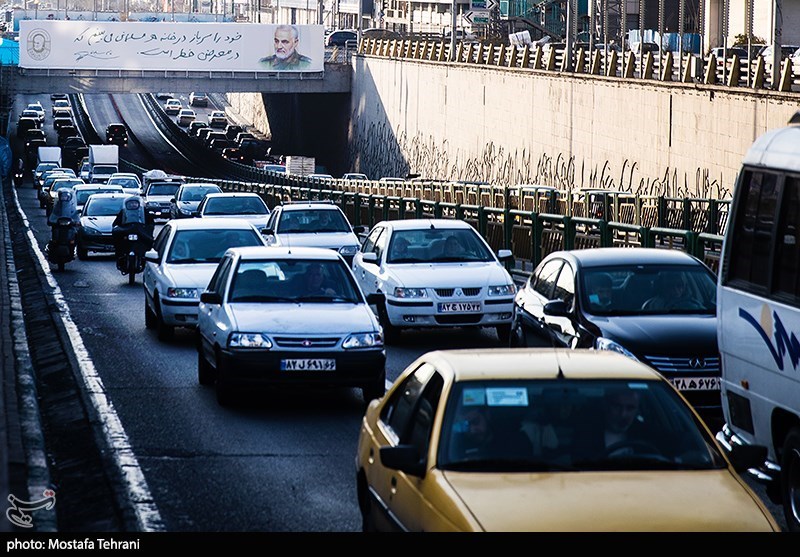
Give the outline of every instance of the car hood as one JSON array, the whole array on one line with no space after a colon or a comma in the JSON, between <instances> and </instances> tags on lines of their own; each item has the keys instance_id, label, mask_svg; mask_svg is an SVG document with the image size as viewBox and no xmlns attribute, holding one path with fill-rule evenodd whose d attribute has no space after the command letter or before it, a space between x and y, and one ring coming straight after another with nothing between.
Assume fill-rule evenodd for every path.
<instances>
[{"instance_id":1,"label":"car hood","mask_svg":"<svg viewBox=\"0 0 800 557\"><path fill-rule=\"evenodd\" d=\"M666 346L670 350L679 350L684 354L717 355L717 318L713 315L649 315L647 316L632 316L592 317L591 322L599 328L602 336L612 339L637 355L658 355L663 354Z\"/></svg>"},{"instance_id":2,"label":"car hood","mask_svg":"<svg viewBox=\"0 0 800 557\"><path fill-rule=\"evenodd\" d=\"M200 201L181 201L177 203L177 207L180 209L194 211L196 210L200 203Z\"/></svg>"},{"instance_id":3,"label":"car hood","mask_svg":"<svg viewBox=\"0 0 800 557\"><path fill-rule=\"evenodd\" d=\"M116 218L113 216L85 216L81 218L81 225L85 228L92 228L104 233L111 233L113 222Z\"/></svg>"},{"instance_id":4,"label":"car hood","mask_svg":"<svg viewBox=\"0 0 800 557\"><path fill-rule=\"evenodd\" d=\"M165 264L164 273L173 286L189 288L194 287L203 290L207 287L214 272L219 264L216 263L196 263L192 264Z\"/></svg>"},{"instance_id":5,"label":"car hood","mask_svg":"<svg viewBox=\"0 0 800 557\"><path fill-rule=\"evenodd\" d=\"M348 245L355 246L361 245L354 233L349 232L335 233L326 232L324 233L302 233L280 234L276 235L276 242L272 245L281 246L298 246L309 247L332 248L337 248Z\"/></svg>"},{"instance_id":6,"label":"car hood","mask_svg":"<svg viewBox=\"0 0 800 557\"><path fill-rule=\"evenodd\" d=\"M368 305L362 303L358 304L340 303L336 304L304 303L231 303L230 308L236 328L240 331L263 332L274 334L304 334L345 335L350 333L378 331L377 323Z\"/></svg>"},{"instance_id":7,"label":"car hood","mask_svg":"<svg viewBox=\"0 0 800 557\"><path fill-rule=\"evenodd\" d=\"M424 264L420 263L406 264L391 264L387 265L389 272L398 284L407 287L476 287L510 284L511 280L504 268L493 262L466 262L464 263L446 263Z\"/></svg>"},{"instance_id":8,"label":"car hood","mask_svg":"<svg viewBox=\"0 0 800 557\"><path fill-rule=\"evenodd\" d=\"M250 214L244 215L226 214L224 215L203 215L202 218L207 218L211 219L216 218L227 218L225 219L233 218L242 219L252 223L257 226L261 225L265 226L269 218L269 214L254 215Z\"/></svg>"},{"instance_id":9,"label":"car hood","mask_svg":"<svg viewBox=\"0 0 800 557\"><path fill-rule=\"evenodd\" d=\"M766 531L774 529L764 508L727 470L702 471L606 472L566 472L535 474L485 474L445 472L444 476L485 531L493 531Z\"/></svg>"}]
</instances>

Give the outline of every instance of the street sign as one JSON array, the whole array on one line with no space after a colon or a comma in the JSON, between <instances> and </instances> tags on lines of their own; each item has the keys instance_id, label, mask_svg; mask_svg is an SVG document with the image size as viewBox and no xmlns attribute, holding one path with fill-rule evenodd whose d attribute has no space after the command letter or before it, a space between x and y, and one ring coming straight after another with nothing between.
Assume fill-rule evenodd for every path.
<instances>
[{"instance_id":1,"label":"street sign","mask_svg":"<svg viewBox=\"0 0 800 557\"><path fill-rule=\"evenodd\" d=\"M490 11L498 7L498 0L470 0L470 11L474 12L483 11Z\"/></svg>"},{"instance_id":2,"label":"street sign","mask_svg":"<svg viewBox=\"0 0 800 557\"><path fill-rule=\"evenodd\" d=\"M463 15L463 19L467 22L472 25L485 25L489 23L489 11L469 11Z\"/></svg>"}]
</instances>

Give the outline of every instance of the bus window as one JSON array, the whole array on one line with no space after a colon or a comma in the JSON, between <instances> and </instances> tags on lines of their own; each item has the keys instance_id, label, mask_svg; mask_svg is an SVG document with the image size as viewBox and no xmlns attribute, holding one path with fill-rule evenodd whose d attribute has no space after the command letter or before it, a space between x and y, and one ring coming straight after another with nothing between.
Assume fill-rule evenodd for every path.
<instances>
[{"instance_id":1,"label":"bus window","mask_svg":"<svg viewBox=\"0 0 800 557\"><path fill-rule=\"evenodd\" d=\"M783 299L796 306L800 306L800 240L798 236L800 229L800 177L787 177L783 188L784 192L781 204L781 214L776 237L776 245L774 279L776 297Z\"/></svg>"}]
</instances>

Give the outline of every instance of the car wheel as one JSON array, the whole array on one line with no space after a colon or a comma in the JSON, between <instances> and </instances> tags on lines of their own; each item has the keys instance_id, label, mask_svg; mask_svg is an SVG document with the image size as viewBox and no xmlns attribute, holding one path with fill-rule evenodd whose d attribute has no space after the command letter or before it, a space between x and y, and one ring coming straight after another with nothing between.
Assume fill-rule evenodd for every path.
<instances>
[{"instance_id":1,"label":"car wheel","mask_svg":"<svg viewBox=\"0 0 800 557\"><path fill-rule=\"evenodd\" d=\"M148 329L154 329L157 324L157 317L153 311L149 306L145 300L145 327Z\"/></svg>"},{"instance_id":2,"label":"car wheel","mask_svg":"<svg viewBox=\"0 0 800 557\"><path fill-rule=\"evenodd\" d=\"M788 530L792 532L800 532L800 428L793 428L787 436L783 446L781 461L781 487L783 507Z\"/></svg>"},{"instance_id":3,"label":"car wheel","mask_svg":"<svg viewBox=\"0 0 800 557\"><path fill-rule=\"evenodd\" d=\"M383 329L383 334L385 343L394 343L398 341L400 336L400 329L391 324L385 305L379 304L378 307L378 319Z\"/></svg>"},{"instance_id":4,"label":"car wheel","mask_svg":"<svg viewBox=\"0 0 800 557\"><path fill-rule=\"evenodd\" d=\"M514 348L527 346L525 335L521 325L517 324L512 327L510 335L509 342L509 347Z\"/></svg>"},{"instance_id":5,"label":"car wheel","mask_svg":"<svg viewBox=\"0 0 800 557\"><path fill-rule=\"evenodd\" d=\"M369 404L373 400L382 397L386 391L385 386L386 376L384 371L380 376L380 377L367 384L363 385L361 389L362 398L365 404Z\"/></svg>"},{"instance_id":6,"label":"car wheel","mask_svg":"<svg viewBox=\"0 0 800 557\"><path fill-rule=\"evenodd\" d=\"M505 325L499 325L495 327L498 339L501 346L509 346L512 334L512 329L510 323Z\"/></svg>"},{"instance_id":7,"label":"car wheel","mask_svg":"<svg viewBox=\"0 0 800 557\"><path fill-rule=\"evenodd\" d=\"M157 336L160 341L167 341L172 339L174 334L174 327L166 324L163 319L163 317L160 308L160 304L156 303L156 328Z\"/></svg>"},{"instance_id":8,"label":"car wheel","mask_svg":"<svg viewBox=\"0 0 800 557\"><path fill-rule=\"evenodd\" d=\"M40 208L46 208L46 205L44 201L42 200L39 201Z\"/></svg>"},{"instance_id":9,"label":"car wheel","mask_svg":"<svg viewBox=\"0 0 800 557\"><path fill-rule=\"evenodd\" d=\"M88 250L84 248L79 244L78 244L76 249L77 253L78 259L84 261L88 259Z\"/></svg>"}]
</instances>

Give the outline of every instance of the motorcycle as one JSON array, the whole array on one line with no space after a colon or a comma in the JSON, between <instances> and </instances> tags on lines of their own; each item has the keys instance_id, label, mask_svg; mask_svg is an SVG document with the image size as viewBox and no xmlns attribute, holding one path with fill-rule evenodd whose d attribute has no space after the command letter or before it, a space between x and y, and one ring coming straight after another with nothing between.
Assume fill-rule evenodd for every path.
<instances>
[{"instance_id":1,"label":"motorcycle","mask_svg":"<svg viewBox=\"0 0 800 557\"><path fill-rule=\"evenodd\" d=\"M118 241L121 243L119 252L116 262L117 269L124 275L128 275L128 284L132 286L135 282L135 275L143 272L145 265L145 261L144 254L152 247L152 238L141 231L129 231L127 234L123 233Z\"/></svg>"},{"instance_id":2,"label":"motorcycle","mask_svg":"<svg viewBox=\"0 0 800 557\"><path fill-rule=\"evenodd\" d=\"M66 264L74 259L76 251L77 229L79 221L75 199L72 190L59 190L59 196L48 218L48 224L51 228L51 240L46 246L45 250L48 261L57 265L59 271L63 271Z\"/></svg>"},{"instance_id":3,"label":"motorcycle","mask_svg":"<svg viewBox=\"0 0 800 557\"><path fill-rule=\"evenodd\" d=\"M24 174L23 170L16 170L14 173L13 182L14 180L14 185L19 188L23 185L24 178Z\"/></svg>"}]
</instances>

